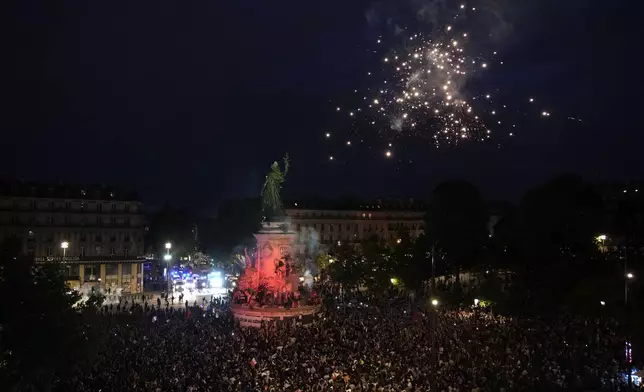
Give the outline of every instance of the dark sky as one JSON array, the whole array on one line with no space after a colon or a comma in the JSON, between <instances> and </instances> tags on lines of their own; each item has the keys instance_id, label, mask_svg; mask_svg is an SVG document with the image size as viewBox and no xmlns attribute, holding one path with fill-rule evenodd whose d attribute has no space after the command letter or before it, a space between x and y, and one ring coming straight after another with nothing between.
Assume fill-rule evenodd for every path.
<instances>
[{"instance_id":1,"label":"dark sky","mask_svg":"<svg viewBox=\"0 0 644 392\"><path fill-rule=\"evenodd\" d=\"M365 82L364 74L374 60L365 54L377 36L389 33L386 23L424 28L413 16L417 9L439 3L419 0L376 2L360 0L297 1L223 0L170 1L20 1L4 15L14 15L6 36L1 79L4 110L0 119L4 147L0 156L0 177L21 179L123 184L137 189L150 205L164 202L205 210L213 209L222 199L258 195L269 164L288 151L294 161L285 189L290 194L332 197L343 195L365 196L426 195L438 181L459 177L473 181L488 197L513 199L530 186L556 173L577 172L593 180L642 178L641 92L640 27L625 0L606 2L579 0L470 1L466 4L493 5L498 19L487 27L506 29L494 42L507 65L489 77L512 100L535 94L546 99L557 118L549 122L531 121L499 150L495 143L436 149L421 138L407 140L411 150L397 152L399 158L413 157L413 164L399 164L397 160L371 159L367 147L332 164L327 159L333 152L323 137L325 130L341 131L333 113L334 103ZM583 123L564 120L568 116L580 117Z\"/></svg>"}]
</instances>

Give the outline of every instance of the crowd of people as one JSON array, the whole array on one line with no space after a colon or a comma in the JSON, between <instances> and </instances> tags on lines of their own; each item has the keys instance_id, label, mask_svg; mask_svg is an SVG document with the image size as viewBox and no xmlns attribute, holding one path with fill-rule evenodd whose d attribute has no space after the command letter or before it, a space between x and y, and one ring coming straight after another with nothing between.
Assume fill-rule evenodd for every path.
<instances>
[{"instance_id":1,"label":"crowd of people","mask_svg":"<svg viewBox=\"0 0 644 392\"><path fill-rule=\"evenodd\" d=\"M357 302L327 306L311 325L301 325L295 320L279 325L265 324L260 328L243 329L236 325L225 300L215 300L181 308L132 305L115 309L104 308L95 316L100 318L100 338L95 341L96 360L82 364L56 383L53 389L63 391L191 391L446 391L546 391L569 390L624 390L625 384L619 375L623 354L624 340L619 337L611 320L518 320L472 310L413 310L408 302L400 301L377 306Z\"/></svg>"}]
</instances>

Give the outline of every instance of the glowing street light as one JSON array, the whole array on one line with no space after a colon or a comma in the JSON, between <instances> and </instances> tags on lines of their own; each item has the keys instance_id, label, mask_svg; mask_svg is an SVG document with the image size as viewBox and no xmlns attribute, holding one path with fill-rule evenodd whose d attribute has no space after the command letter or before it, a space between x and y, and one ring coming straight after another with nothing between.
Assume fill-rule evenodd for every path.
<instances>
[{"instance_id":1,"label":"glowing street light","mask_svg":"<svg viewBox=\"0 0 644 392\"><path fill-rule=\"evenodd\" d=\"M438 306L439 303L437 299L432 299L431 303L434 307Z\"/></svg>"},{"instance_id":2,"label":"glowing street light","mask_svg":"<svg viewBox=\"0 0 644 392\"><path fill-rule=\"evenodd\" d=\"M628 304L628 288L629 280L631 280L636 277L635 276L633 273L629 272L625 274L624 287L624 300L625 304ZM626 259L625 261L625 271L627 267L626 263Z\"/></svg>"},{"instance_id":3,"label":"glowing street light","mask_svg":"<svg viewBox=\"0 0 644 392\"><path fill-rule=\"evenodd\" d=\"M170 281L168 278L167 273L170 262L172 258L171 254L169 252L171 245L169 242L165 244L167 251L167 253L163 256L163 260L168 263L168 267L164 267L164 275L166 282L166 289L169 293L171 287L170 286Z\"/></svg>"},{"instance_id":4,"label":"glowing street light","mask_svg":"<svg viewBox=\"0 0 644 392\"><path fill-rule=\"evenodd\" d=\"M69 246L69 243L66 241L62 241L60 245L63 250L63 257L64 259L66 255L66 251Z\"/></svg>"},{"instance_id":5,"label":"glowing street light","mask_svg":"<svg viewBox=\"0 0 644 392\"><path fill-rule=\"evenodd\" d=\"M164 259L165 261L169 261L171 258L170 254L170 250L172 246L173 245L169 242L166 242L165 244L166 254L164 255Z\"/></svg>"},{"instance_id":6,"label":"glowing street light","mask_svg":"<svg viewBox=\"0 0 644 392\"><path fill-rule=\"evenodd\" d=\"M478 298L475 298L474 301L474 305L477 306L479 305L480 301Z\"/></svg>"},{"instance_id":7,"label":"glowing street light","mask_svg":"<svg viewBox=\"0 0 644 392\"><path fill-rule=\"evenodd\" d=\"M600 251L602 252L606 252L605 243L605 242L608 238L609 237L605 234L601 234L597 236L596 235L595 239L600 245Z\"/></svg>"},{"instance_id":8,"label":"glowing street light","mask_svg":"<svg viewBox=\"0 0 644 392\"><path fill-rule=\"evenodd\" d=\"M603 306L605 306L606 302L605 304L605 301L600 301L600 305Z\"/></svg>"}]
</instances>

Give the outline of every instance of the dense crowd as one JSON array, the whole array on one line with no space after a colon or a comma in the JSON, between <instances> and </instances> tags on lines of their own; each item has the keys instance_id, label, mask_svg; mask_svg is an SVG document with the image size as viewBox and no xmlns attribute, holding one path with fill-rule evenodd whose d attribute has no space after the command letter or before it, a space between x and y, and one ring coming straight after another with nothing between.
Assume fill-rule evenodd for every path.
<instances>
[{"instance_id":1,"label":"dense crowd","mask_svg":"<svg viewBox=\"0 0 644 392\"><path fill-rule=\"evenodd\" d=\"M370 306L356 302L349 306L335 305L320 314L311 325L299 325L297 321L246 329L236 326L225 302L216 300L201 306L177 308L130 307L118 311L106 309L99 313L101 338L95 341L96 360L83 364L66 379L61 379L53 389L70 392L81 391L293 391L531 391L584 390L625 390L625 385L618 375L623 356L624 341L615 333L615 324L610 320L518 320L472 310L425 312L412 309L408 303L389 303L385 306Z\"/></svg>"}]
</instances>

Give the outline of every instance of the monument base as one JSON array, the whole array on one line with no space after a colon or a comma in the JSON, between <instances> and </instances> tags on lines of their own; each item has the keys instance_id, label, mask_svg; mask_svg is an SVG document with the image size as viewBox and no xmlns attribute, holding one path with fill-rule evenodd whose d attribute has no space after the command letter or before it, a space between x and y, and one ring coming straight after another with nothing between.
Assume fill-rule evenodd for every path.
<instances>
[{"instance_id":1,"label":"monument base","mask_svg":"<svg viewBox=\"0 0 644 392\"><path fill-rule=\"evenodd\" d=\"M254 327L259 328L262 321L286 321L294 319L304 324L310 324L319 310L321 306L302 306L288 309L275 307L257 307L251 308L245 305L235 304L230 307L234 317L239 322L241 327Z\"/></svg>"}]
</instances>

